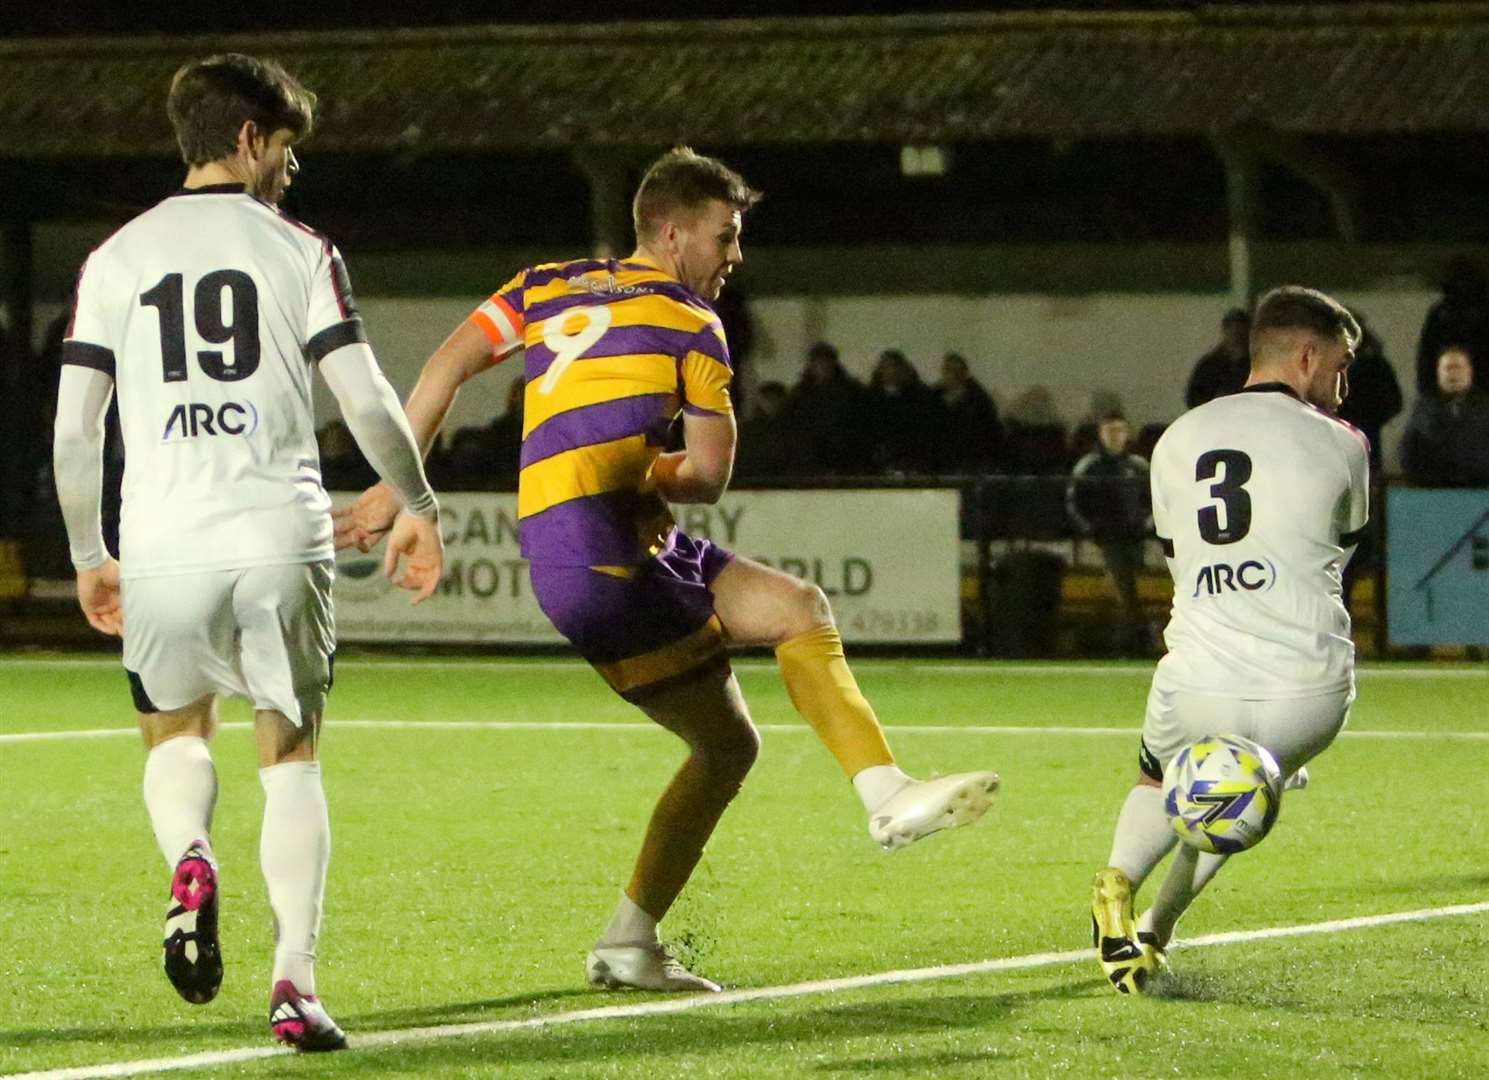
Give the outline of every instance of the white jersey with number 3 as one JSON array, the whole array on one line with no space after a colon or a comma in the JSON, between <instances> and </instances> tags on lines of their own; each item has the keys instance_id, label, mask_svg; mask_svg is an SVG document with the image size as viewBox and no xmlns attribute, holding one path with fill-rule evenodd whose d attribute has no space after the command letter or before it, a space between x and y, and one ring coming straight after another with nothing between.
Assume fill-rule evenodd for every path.
<instances>
[{"instance_id":1,"label":"white jersey with number 3","mask_svg":"<svg viewBox=\"0 0 1489 1080\"><path fill-rule=\"evenodd\" d=\"M233 185L178 192L127 224L90 255L80 276L74 318L64 345L63 361L103 370L114 376L126 462L119 546L122 576L141 577L333 558L330 504L321 482L313 420L311 365L339 347L365 340L339 255L329 241Z\"/></svg>"},{"instance_id":2,"label":"white jersey with number 3","mask_svg":"<svg viewBox=\"0 0 1489 1080\"><path fill-rule=\"evenodd\" d=\"M1171 425L1154 448L1151 476L1155 528L1166 552L1175 590L1171 618L1164 635L1168 649L1155 674L1155 688L1255 700L1306 697L1353 687L1354 652L1349 616L1342 597L1342 571L1368 518L1368 451L1360 432L1303 401L1281 384L1264 384L1195 408Z\"/></svg>"}]
</instances>

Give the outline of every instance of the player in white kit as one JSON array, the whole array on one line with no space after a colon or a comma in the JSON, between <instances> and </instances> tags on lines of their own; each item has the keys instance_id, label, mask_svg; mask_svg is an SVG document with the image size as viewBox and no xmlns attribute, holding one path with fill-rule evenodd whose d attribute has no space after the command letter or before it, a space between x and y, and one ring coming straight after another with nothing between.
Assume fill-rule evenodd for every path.
<instances>
[{"instance_id":1,"label":"player in white kit","mask_svg":"<svg viewBox=\"0 0 1489 1080\"><path fill-rule=\"evenodd\" d=\"M334 553L329 500L321 482L312 411L311 369L319 366L363 452L402 500L384 569L419 602L437 585L444 560L436 504L399 402L368 347L339 254L329 241L275 209L298 167L290 144L310 131L315 97L276 64L231 53L186 65L172 82L167 108L188 172L183 188L125 225L89 256L79 278L74 316L64 346L54 446L55 471L84 613L94 628L123 636L123 658L147 749L143 795L157 840L173 873L164 945L166 973L185 1000L202 1003L215 997L223 974L217 929L220 886L209 834L217 784L207 740L215 733L218 695L242 695L252 701L265 806L260 853L277 935L268 1013L275 1036L303 1050L338 1049L346 1040L316 996L313 966L331 838L316 746L336 647L330 595ZM116 393L126 454L118 563L109 557L99 529L103 416Z\"/></svg>"},{"instance_id":2,"label":"player in white kit","mask_svg":"<svg viewBox=\"0 0 1489 1080\"><path fill-rule=\"evenodd\" d=\"M1103 969L1119 992L1137 992L1166 961L1165 951L1179 917L1226 859L1181 845L1150 909L1134 923L1133 895L1177 841L1161 800L1162 771L1180 748L1207 735L1240 734L1270 749L1294 787L1304 780L1303 765L1329 745L1344 724L1354 693L1354 650L1340 576L1368 520L1368 451L1364 436L1332 414L1347 392L1346 372L1361 331L1352 316L1331 297L1299 286L1266 293L1257 304L1251 334L1252 369L1244 390L1189 411L1168 428L1154 450L1151 474L1154 520L1175 588L1165 656L1159 661L1150 690L1140 749L1140 773L1119 814L1108 867L1097 874L1093 889L1094 937Z\"/></svg>"}]
</instances>

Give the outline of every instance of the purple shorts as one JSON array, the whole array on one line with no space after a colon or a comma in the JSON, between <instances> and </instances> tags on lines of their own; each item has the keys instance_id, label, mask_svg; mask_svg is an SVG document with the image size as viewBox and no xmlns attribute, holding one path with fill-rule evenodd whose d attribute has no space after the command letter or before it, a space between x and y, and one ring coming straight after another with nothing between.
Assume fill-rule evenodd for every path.
<instances>
[{"instance_id":1,"label":"purple shorts","mask_svg":"<svg viewBox=\"0 0 1489 1080\"><path fill-rule=\"evenodd\" d=\"M533 564L530 569L535 598L549 619L620 695L635 702L662 688L710 670L729 670L723 630L714 608L710 584L734 557L731 553L707 540L696 540L674 529L665 551L633 568L592 568Z\"/></svg>"}]
</instances>

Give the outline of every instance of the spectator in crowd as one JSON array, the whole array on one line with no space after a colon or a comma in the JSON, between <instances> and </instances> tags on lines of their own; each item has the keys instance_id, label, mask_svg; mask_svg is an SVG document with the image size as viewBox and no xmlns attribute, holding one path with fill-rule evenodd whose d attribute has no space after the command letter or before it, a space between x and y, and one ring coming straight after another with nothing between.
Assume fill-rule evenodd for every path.
<instances>
[{"instance_id":1,"label":"spectator in crowd","mask_svg":"<svg viewBox=\"0 0 1489 1080\"><path fill-rule=\"evenodd\" d=\"M1110 413L1125 413L1121 398L1117 392L1107 389L1098 389L1093 391L1084 419L1079 422L1071 432L1068 451L1070 460L1077 461L1098 447L1098 431L1102 418Z\"/></svg>"},{"instance_id":2,"label":"spectator in crowd","mask_svg":"<svg viewBox=\"0 0 1489 1080\"><path fill-rule=\"evenodd\" d=\"M867 395L867 418L874 465L880 470L897 473L927 471L932 467L944 442L945 430L938 422L938 401L904 353L897 349L888 349L881 353L870 379Z\"/></svg>"},{"instance_id":3,"label":"spectator in crowd","mask_svg":"<svg viewBox=\"0 0 1489 1080\"><path fill-rule=\"evenodd\" d=\"M790 412L793 420L810 439L813 459L828 471L845 474L868 472L867 448L863 411L865 393L861 384L850 376L840 363L838 350L828 342L818 342L811 347L801 379L792 392Z\"/></svg>"},{"instance_id":4,"label":"spectator in crowd","mask_svg":"<svg viewBox=\"0 0 1489 1080\"><path fill-rule=\"evenodd\" d=\"M741 417L748 412L747 388L751 381L755 327L746 296L736 274L731 277L728 287L711 303L724 328L732 371L730 392L735 414Z\"/></svg>"},{"instance_id":5,"label":"spectator in crowd","mask_svg":"<svg viewBox=\"0 0 1489 1080\"><path fill-rule=\"evenodd\" d=\"M1360 430L1368 438L1372 471L1379 470L1381 462L1381 433L1383 426L1401 412L1403 403L1402 393L1392 366L1385 355L1382 341L1366 323L1363 312L1351 311L1361 328L1362 336L1355 350L1355 359L1347 369L1348 393L1338 412L1339 416Z\"/></svg>"},{"instance_id":6,"label":"spectator in crowd","mask_svg":"<svg viewBox=\"0 0 1489 1080\"><path fill-rule=\"evenodd\" d=\"M520 452L523 434L525 395L525 377L518 373L507 386L505 411L491 423L487 431L488 466L496 490L515 490L520 466Z\"/></svg>"},{"instance_id":7,"label":"spectator in crowd","mask_svg":"<svg viewBox=\"0 0 1489 1080\"><path fill-rule=\"evenodd\" d=\"M1243 308L1231 308L1223 317L1220 325L1221 339L1214 347L1198 359L1193 368L1185 392L1185 407L1192 409L1213 399L1239 391L1247 380L1250 370L1249 338L1250 328L1250 315Z\"/></svg>"},{"instance_id":8,"label":"spectator in crowd","mask_svg":"<svg viewBox=\"0 0 1489 1080\"><path fill-rule=\"evenodd\" d=\"M1381 466L1381 433L1384 426L1402 411L1403 397L1394 369L1385 355L1382 341L1367 324L1363 313L1352 308L1351 312L1361 329L1361 338L1347 373L1348 393L1338 411L1338 416L1361 431L1368 439L1372 473Z\"/></svg>"},{"instance_id":9,"label":"spectator in crowd","mask_svg":"<svg viewBox=\"0 0 1489 1080\"><path fill-rule=\"evenodd\" d=\"M1065 423L1056 409L1049 387L1037 384L1028 388L1012 401L1007 414L1004 462L1011 473L1018 475L1040 475L1065 472L1070 465L1067 455L1067 432Z\"/></svg>"},{"instance_id":10,"label":"spectator in crowd","mask_svg":"<svg viewBox=\"0 0 1489 1080\"><path fill-rule=\"evenodd\" d=\"M1489 394L1475 387L1471 354L1464 346L1448 345L1438 357L1436 394L1418 396L1402 442L1402 464L1410 482L1421 486L1454 487L1489 486Z\"/></svg>"},{"instance_id":11,"label":"spectator in crowd","mask_svg":"<svg viewBox=\"0 0 1489 1080\"><path fill-rule=\"evenodd\" d=\"M1003 438L1002 428L997 408L989 393L971 374L967 360L955 351L944 354L941 381L935 389L940 408L944 449L938 467L954 471L984 471L992 468L1000 457Z\"/></svg>"},{"instance_id":12,"label":"spectator in crowd","mask_svg":"<svg viewBox=\"0 0 1489 1080\"><path fill-rule=\"evenodd\" d=\"M752 414L741 423L734 472L737 479L763 479L786 478L808 474L815 470L808 437L790 414L788 389L779 381L766 381L756 387Z\"/></svg>"},{"instance_id":13,"label":"spectator in crowd","mask_svg":"<svg viewBox=\"0 0 1489 1080\"><path fill-rule=\"evenodd\" d=\"M1368 325L1362 311L1351 310L1361 329L1361 338L1347 373L1348 393L1338 411L1339 416L1360 430L1367 438L1372 476L1377 476L1381 468L1381 434L1383 426L1402 411L1403 398L1396 375L1385 355L1382 341ZM1344 598L1348 607L1356 582L1376 572L1378 555L1374 530L1367 530L1360 538L1353 556L1343 570Z\"/></svg>"},{"instance_id":14,"label":"spectator in crowd","mask_svg":"<svg viewBox=\"0 0 1489 1080\"><path fill-rule=\"evenodd\" d=\"M317 431L317 437L323 485L327 491L360 491L378 481L378 476L365 459L348 426L342 420L333 420Z\"/></svg>"},{"instance_id":15,"label":"spectator in crowd","mask_svg":"<svg viewBox=\"0 0 1489 1080\"><path fill-rule=\"evenodd\" d=\"M1148 649L1149 635L1137 591L1137 580L1144 562L1144 538L1152 527L1147 462L1129 450L1132 430L1123 413L1113 410L1099 417L1097 446L1074 465L1066 492L1067 513L1081 535L1095 540L1121 602L1123 620L1116 632L1114 646L1119 653Z\"/></svg>"},{"instance_id":16,"label":"spectator in crowd","mask_svg":"<svg viewBox=\"0 0 1489 1080\"><path fill-rule=\"evenodd\" d=\"M491 444L489 426L465 426L457 429L452 433L436 468L431 470L443 489L472 491L491 490L497 486Z\"/></svg>"},{"instance_id":17,"label":"spectator in crowd","mask_svg":"<svg viewBox=\"0 0 1489 1080\"><path fill-rule=\"evenodd\" d=\"M1441 286L1442 296L1429 310L1420 333L1416 363L1416 380L1419 394L1429 396L1438 393L1440 357L1449 345L1463 346L1472 362L1489 354L1489 284L1482 269L1470 259L1460 256L1449 261Z\"/></svg>"}]
</instances>

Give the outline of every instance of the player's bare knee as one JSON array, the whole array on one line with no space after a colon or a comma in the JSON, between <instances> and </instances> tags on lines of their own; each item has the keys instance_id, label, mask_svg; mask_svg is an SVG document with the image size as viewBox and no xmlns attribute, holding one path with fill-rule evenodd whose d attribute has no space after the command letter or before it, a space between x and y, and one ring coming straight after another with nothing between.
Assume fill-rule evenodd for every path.
<instances>
[{"instance_id":1,"label":"player's bare knee","mask_svg":"<svg viewBox=\"0 0 1489 1080\"><path fill-rule=\"evenodd\" d=\"M320 714L306 712L298 726L281 713L271 710L261 710L256 713L255 729L260 769L295 761L314 761L317 757Z\"/></svg>"},{"instance_id":2,"label":"player's bare knee","mask_svg":"<svg viewBox=\"0 0 1489 1080\"><path fill-rule=\"evenodd\" d=\"M834 624L830 603L825 593L818 585L807 582L798 582L792 592L789 619L782 640L786 640Z\"/></svg>"},{"instance_id":3,"label":"player's bare knee","mask_svg":"<svg viewBox=\"0 0 1489 1080\"><path fill-rule=\"evenodd\" d=\"M180 709L138 714L139 724L147 751L172 738L188 736L210 740L215 733L216 725L216 695L207 695L197 701Z\"/></svg>"},{"instance_id":4,"label":"player's bare knee","mask_svg":"<svg viewBox=\"0 0 1489 1080\"><path fill-rule=\"evenodd\" d=\"M705 744L694 749L696 757L721 783L736 787L741 784L759 757L760 740L757 730L747 721L718 730Z\"/></svg>"}]
</instances>

